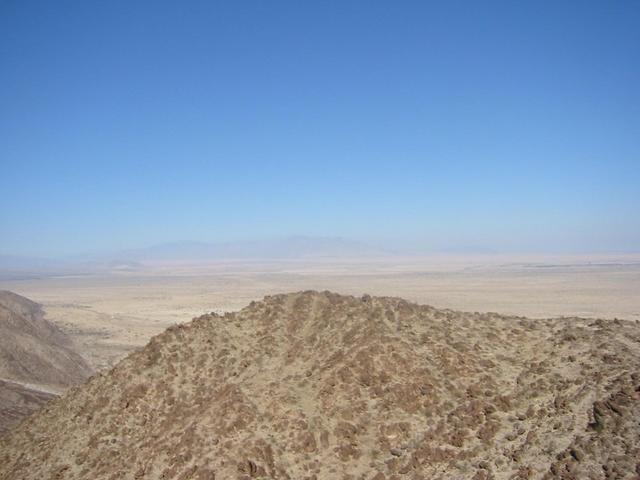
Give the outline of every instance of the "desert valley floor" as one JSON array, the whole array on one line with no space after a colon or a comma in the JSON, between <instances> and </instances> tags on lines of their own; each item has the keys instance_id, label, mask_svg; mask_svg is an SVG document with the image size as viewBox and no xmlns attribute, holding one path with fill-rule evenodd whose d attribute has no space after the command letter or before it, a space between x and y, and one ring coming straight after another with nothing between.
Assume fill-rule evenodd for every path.
<instances>
[{"instance_id":1,"label":"desert valley floor","mask_svg":"<svg viewBox=\"0 0 640 480\"><path fill-rule=\"evenodd\" d=\"M10 290L42 304L47 317L73 339L84 356L96 370L112 365L134 348L145 345L151 337L173 324L185 322L205 313L235 311L266 295L311 289L336 291L343 294L395 296L436 307L471 312L494 312L538 318L573 316L592 318L640 320L640 256L591 257L437 256L427 258L330 260L270 262L226 262L213 264L181 265L167 264L138 269L118 269L97 273L28 277L0 278L0 289Z\"/></svg>"},{"instance_id":2,"label":"desert valley floor","mask_svg":"<svg viewBox=\"0 0 640 480\"><path fill-rule=\"evenodd\" d=\"M0 480L73 479L217 479L394 480L459 479L480 480L549 479L636 480L640 472L640 259L636 258L450 258L264 262L233 262L193 265L118 266L98 271L3 275L0 284Z\"/></svg>"}]
</instances>

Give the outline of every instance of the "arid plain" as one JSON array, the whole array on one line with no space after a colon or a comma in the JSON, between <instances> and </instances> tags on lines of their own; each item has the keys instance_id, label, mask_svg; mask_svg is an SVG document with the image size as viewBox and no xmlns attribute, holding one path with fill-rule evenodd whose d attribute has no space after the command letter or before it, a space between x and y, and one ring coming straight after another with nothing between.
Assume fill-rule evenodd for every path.
<instances>
[{"instance_id":1,"label":"arid plain","mask_svg":"<svg viewBox=\"0 0 640 480\"><path fill-rule=\"evenodd\" d=\"M70 336L94 369L109 367L133 349L146 345L149 339L171 325L185 322L205 313L235 311L266 295L303 290L327 290L350 295L370 294L401 297L411 301L440 308L474 312L494 312L538 318L570 316L640 321L640 255L551 257L547 256L464 256L443 255L417 258L341 259L270 261L232 261L198 264L154 264L128 269L116 268L95 273L5 279L0 281L0 288L16 292L43 305L46 316Z\"/></svg>"}]
</instances>

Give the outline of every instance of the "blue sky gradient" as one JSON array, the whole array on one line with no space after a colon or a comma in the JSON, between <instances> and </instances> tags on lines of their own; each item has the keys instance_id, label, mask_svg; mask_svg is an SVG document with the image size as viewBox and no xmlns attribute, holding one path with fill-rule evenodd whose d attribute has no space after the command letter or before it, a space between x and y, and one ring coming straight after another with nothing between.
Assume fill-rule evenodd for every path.
<instances>
[{"instance_id":1,"label":"blue sky gradient","mask_svg":"<svg viewBox=\"0 0 640 480\"><path fill-rule=\"evenodd\" d=\"M341 236L419 251L465 248L501 251L616 252L640 250L640 5L639 1L597 1L473 2L341 2L86 2L0 1L0 253L44 256L135 247L179 240L222 241L292 235Z\"/></svg>"}]
</instances>

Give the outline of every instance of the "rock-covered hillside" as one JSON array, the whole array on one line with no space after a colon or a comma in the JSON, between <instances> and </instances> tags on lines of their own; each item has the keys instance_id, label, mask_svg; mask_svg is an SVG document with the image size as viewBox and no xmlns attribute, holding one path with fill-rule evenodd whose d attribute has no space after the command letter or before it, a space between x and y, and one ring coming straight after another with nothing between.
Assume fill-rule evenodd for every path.
<instances>
[{"instance_id":1,"label":"rock-covered hillside","mask_svg":"<svg viewBox=\"0 0 640 480\"><path fill-rule=\"evenodd\" d=\"M21 384L0 380L0 435L16 425L25 417L42 407L42 405L49 401L57 395L27 387Z\"/></svg>"},{"instance_id":2,"label":"rock-covered hillside","mask_svg":"<svg viewBox=\"0 0 640 480\"><path fill-rule=\"evenodd\" d=\"M17 424L25 416L36 410L53 397L53 393L62 391L69 386L84 382L91 373L91 369L80 355L76 352L70 339L53 324L45 319L40 305L24 297L8 291L0 291L0 434Z\"/></svg>"},{"instance_id":3,"label":"rock-covered hillside","mask_svg":"<svg viewBox=\"0 0 640 480\"><path fill-rule=\"evenodd\" d=\"M106 373L96 375L87 384L70 390L0 439L0 479L233 479L237 478L320 479L515 479L538 478L585 479L637 478L640 468L640 325L630 322L577 319L530 320L493 314L468 314L416 305L397 298L346 297L330 293L306 292L268 297L234 314L202 316L189 324L170 328Z\"/></svg>"},{"instance_id":4,"label":"rock-covered hillside","mask_svg":"<svg viewBox=\"0 0 640 480\"><path fill-rule=\"evenodd\" d=\"M0 379L39 384L63 388L83 381L91 374L91 370L84 360L74 349L71 340L52 323L46 320L40 305L24 297L8 291L0 291Z\"/></svg>"}]
</instances>

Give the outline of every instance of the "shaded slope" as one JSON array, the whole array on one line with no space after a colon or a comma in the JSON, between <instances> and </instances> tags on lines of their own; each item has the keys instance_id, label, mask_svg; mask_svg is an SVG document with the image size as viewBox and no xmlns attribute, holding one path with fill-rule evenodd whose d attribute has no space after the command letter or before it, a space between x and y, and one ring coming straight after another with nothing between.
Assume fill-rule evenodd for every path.
<instances>
[{"instance_id":1,"label":"shaded slope","mask_svg":"<svg viewBox=\"0 0 640 480\"><path fill-rule=\"evenodd\" d=\"M90 368L74 350L70 340L56 327L45 319L41 307L29 299L7 291L0 291L0 434L17 424L23 417L34 411L54 396L51 391L61 391L71 385L81 383L87 379L91 372Z\"/></svg>"},{"instance_id":2,"label":"shaded slope","mask_svg":"<svg viewBox=\"0 0 640 480\"><path fill-rule=\"evenodd\" d=\"M265 298L237 313L203 316L186 326L173 327L105 373L76 388L32 416L0 440L0 478L128 478L228 479L232 478L349 479L505 478L634 478L640 451L640 376L640 329L636 323L567 319L536 321L493 314L472 314L438 310L393 298L345 297L329 293L306 292Z\"/></svg>"},{"instance_id":3,"label":"shaded slope","mask_svg":"<svg viewBox=\"0 0 640 480\"><path fill-rule=\"evenodd\" d=\"M14 381L48 385L56 387L64 387L78 383L90 376L91 370L82 357L75 352L69 338L50 322L44 319L43 311L39 305L24 297L8 291L0 291L0 378Z\"/></svg>"},{"instance_id":4,"label":"shaded slope","mask_svg":"<svg viewBox=\"0 0 640 480\"><path fill-rule=\"evenodd\" d=\"M55 394L32 389L19 384L0 380L0 435L18 424L23 418L37 410L45 403L54 398Z\"/></svg>"}]
</instances>

